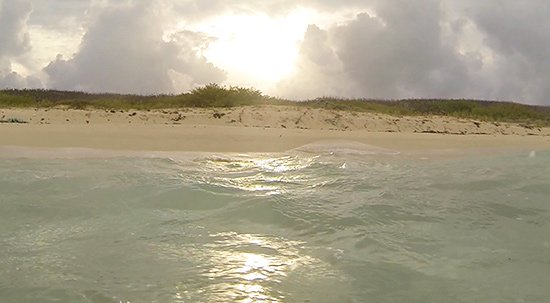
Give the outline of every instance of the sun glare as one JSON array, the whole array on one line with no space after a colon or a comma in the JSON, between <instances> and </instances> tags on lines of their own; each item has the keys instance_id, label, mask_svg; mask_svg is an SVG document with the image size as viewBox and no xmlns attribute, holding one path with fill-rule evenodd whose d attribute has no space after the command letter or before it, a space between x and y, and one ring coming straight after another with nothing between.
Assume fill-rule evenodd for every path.
<instances>
[{"instance_id":1,"label":"sun glare","mask_svg":"<svg viewBox=\"0 0 550 303\"><path fill-rule=\"evenodd\" d=\"M284 17L275 18L264 15L230 15L214 18L199 25L197 29L218 38L209 47L204 54L212 63L230 72L228 82L246 83L251 86L261 86L267 83L278 81L292 72L298 53L299 44L307 28L312 12L304 9L295 11Z\"/></svg>"}]
</instances>

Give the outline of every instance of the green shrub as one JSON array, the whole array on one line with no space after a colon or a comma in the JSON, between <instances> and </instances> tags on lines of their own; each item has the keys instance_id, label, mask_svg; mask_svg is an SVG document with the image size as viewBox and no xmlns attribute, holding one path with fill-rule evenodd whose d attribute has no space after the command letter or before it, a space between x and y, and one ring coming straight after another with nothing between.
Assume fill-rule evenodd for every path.
<instances>
[{"instance_id":1,"label":"green shrub","mask_svg":"<svg viewBox=\"0 0 550 303\"><path fill-rule=\"evenodd\" d=\"M252 88L232 87L227 87L216 84L209 84L195 89L187 93L176 95L156 95L150 96L114 94L93 94L89 93L38 89L32 90L6 90L0 91L0 107L45 107L64 106L77 109L94 108L117 110L127 110L132 109L141 110L188 107L230 107L268 104L273 105L293 105L301 107L323 108L332 110L372 112L397 116L412 115L440 115L482 120L524 123L550 126L550 107L525 105L516 103L458 99L415 99L395 100L347 99L329 97L323 97L311 100L299 101L291 101L264 95L258 90Z\"/></svg>"}]
</instances>

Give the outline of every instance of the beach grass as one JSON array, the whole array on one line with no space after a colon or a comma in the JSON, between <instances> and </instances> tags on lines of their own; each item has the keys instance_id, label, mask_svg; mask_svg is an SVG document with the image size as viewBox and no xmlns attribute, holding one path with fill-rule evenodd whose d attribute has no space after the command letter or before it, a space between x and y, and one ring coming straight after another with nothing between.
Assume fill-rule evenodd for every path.
<instances>
[{"instance_id":1,"label":"beach grass","mask_svg":"<svg viewBox=\"0 0 550 303\"><path fill-rule=\"evenodd\" d=\"M37 89L25 90L0 90L0 108L13 107L17 108L34 107L44 108L55 107L64 107L76 109L94 108L103 109L113 109L117 110L124 109L146 110L170 108L195 107L207 108L214 107L230 107L279 103L274 98L263 95L260 91L251 88L231 87L227 88L216 84L212 84L197 88L188 93L176 95L147 95L113 94L95 94L83 92L48 90Z\"/></svg>"},{"instance_id":2,"label":"beach grass","mask_svg":"<svg viewBox=\"0 0 550 303\"><path fill-rule=\"evenodd\" d=\"M339 110L372 112L385 114L395 116L445 116L486 121L523 123L531 125L544 126L550 126L550 107L528 105L511 102L458 99L414 99L392 100L354 99L320 98L315 100L305 101L302 105L312 107Z\"/></svg>"},{"instance_id":3,"label":"beach grass","mask_svg":"<svg viewBox=\"0 0 550 303\"><path fill-rule=\"evenodd\" d=\"M522 123L527 125L550 126L550 107L527 105L511 102L458 99L414 99L392 100L362 99L347 99L324 97L311 100L294 101L268 96L253 88L233 87L227 87L214 84L209 84L186 93L175 95L156 95L94 94L82 92L35 89L15 90L0 90L0 108L26 108L33 107L44 108L59 107L75 109L86 109L90 108L114 110L146 110L193 107L206 108L216 108L246 106L273 105L280 105L319 108L330 110L354 111L378 113L396 116L445 116L480 120L485 121Z\"/></svg>"}]
</instances>

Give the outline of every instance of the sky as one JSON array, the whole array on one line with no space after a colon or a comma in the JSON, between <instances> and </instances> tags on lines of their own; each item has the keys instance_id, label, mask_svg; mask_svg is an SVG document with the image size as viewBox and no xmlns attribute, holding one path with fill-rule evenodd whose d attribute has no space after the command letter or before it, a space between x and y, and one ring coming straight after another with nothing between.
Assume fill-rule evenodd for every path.
<instances>
[{"instance_id":1,"label":"sky","mask_svg":"<svg viewBox=\"0 0 550 303\"><path fill-rule=\"evenodd\" d=\"M292 0L0 0L0 88L41 88L83 91L146 94L177 94L211 83L257 88L269 95L299 100L324 96L354 98L467 98L514 101L531 104L550 105L550 1L526 0Z\"/></svg>"}]
</instances>

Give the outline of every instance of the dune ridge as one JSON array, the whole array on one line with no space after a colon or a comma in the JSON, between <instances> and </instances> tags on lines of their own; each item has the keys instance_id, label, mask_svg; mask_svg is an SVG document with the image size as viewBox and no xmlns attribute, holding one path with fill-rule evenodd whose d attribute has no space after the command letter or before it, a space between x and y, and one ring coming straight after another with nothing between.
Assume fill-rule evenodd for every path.
<instances>
[{"instance_id":1,"label":"dune ridge","mask_svg":"<svg viewBox=\"0 0 550 303\"><path fill-rule=\"evenodd\" d=\"M393 116L376 113L345 111L295 106L260 105L225 108L194 108L139 110L109 110L93 109L79 110L60 107L52 108L12 108L0 109L0 133L0 146L53 147L74 147L125 150L250 152L284 151L315 142L326 140L346 140L398 150L475 148L550 149L550 128L502 122L490 122L443 116Z\"/></svg>"}]
</instances>

